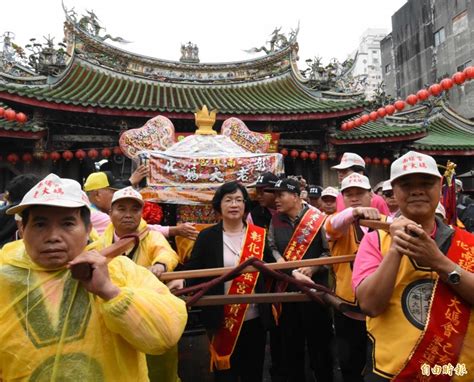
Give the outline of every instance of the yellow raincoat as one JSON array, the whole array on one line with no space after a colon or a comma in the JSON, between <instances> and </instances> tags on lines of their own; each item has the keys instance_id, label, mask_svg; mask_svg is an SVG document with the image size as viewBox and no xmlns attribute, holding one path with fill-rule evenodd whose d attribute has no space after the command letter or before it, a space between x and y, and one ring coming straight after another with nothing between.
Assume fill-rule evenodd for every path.
<instances>
[{"instance_id":1,"label":"yellow raincoat","mask_svg":"<svg viewBox=\"0 0 474 382\"><path fill-rule=\"evenodd\" d=\"M177 265L179 260L178 256L161 233L154 231L149 231L143 239L141 239L139 245L130 257L139 265L149 267L157 263L161 263L166 265L168 271L174 270ZM178 350L177 345L165 353L158 356L147 356L147 362L149 370L149 377L152 382L175 382L180 381L178 374ZM114 227L111 222L104 232L99 241L99 246L102 248L112 245L114 236ZM138 228L137 232L141 231L147 227L147 223L142 219Z\"/></svg>"},{"instance_id":2,"label":"yellow raincoat","mask_svg":"<svg viewBox=\"0 0 474 382\"><path fill-rule=\"evenodd\" d=\"M109 263L109 272L112 282L121 288L121 294L106 302L85 290L78 281L72 279L69 270L46 271L32 261L26 253L22 240L6 244L2 250L2 262L0 266L0 381L59 381L63 382L90 381L148 381L145 353L162 354L174 346L183 332L187 317L184 301L173 296L169 291L152 273L123 256L116 258Z\"/></svg>"}]
</instances>

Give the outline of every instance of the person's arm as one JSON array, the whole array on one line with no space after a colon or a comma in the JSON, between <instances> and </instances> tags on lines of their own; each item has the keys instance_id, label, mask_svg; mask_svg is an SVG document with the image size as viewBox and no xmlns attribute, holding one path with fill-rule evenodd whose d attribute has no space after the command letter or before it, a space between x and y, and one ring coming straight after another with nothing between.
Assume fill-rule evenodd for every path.
<instances>
[{"instance_id":1,"label":"person's arm","mask_svg":"<svg viewBox=\"0 0 474 382\"><path fill-rule=\"evenodd\" d=\"M131 175L129 179L129 181L132 187L137 187L142 179L148 174L148 168L146 165L142 164L141 163Z\"/></svg>"},{"instance_id":2,"label":"person's arm","mask_svg":"<svg viewBox=\"0 0 474 382\"><path fill-rule=\"evenodd\" d=\"M349 207L350 208L345 209L340 212L328 216L324 225L327 240L336 240L343 236L343 235L354 221L356 219L353 215L353 208Z\"/></svg>"},{"instance_id":3,"label":"person's arm","mask_svg":"<svg viewBox=\"0 0 474 382\"><path fill-rule=\"evenodd\" d=\"M199 232L196 229L193 223L189 223L185 222L187 223L181 223L176 226L170 226L169 229L169 236L181 236L195 241Z\"/></svg>"},{"instance_id":4,"label":"person's arm","mask_svg":"<svg viewBox=\"0 0 474 382\"><path fill-rule=\"evenodd\" d=\"M151 248L148 249L149 251L150 260L152 265L150 269L155 276L160 277L163 272L170 272L174 270L178 264L179 260L178 256L163 235L155 233L150 232L149 235L153 235L147 240L153 239L153 241L149 241Z\"/></svg>"},{"instance_id":5,"label":"person's arm","mask_svg":"<svg viewBox=\"0 0 474 382\"><path fill-rule=\"evenodd\" d=\"M268 244L273 256L277 263L278 262L284 262L285 260L282 255L279 251L276 245L275 238L275 233L273 223L271 220L269 227L268 232L267 238L268 236Z\"/></svg>"},{"instance_id":6,"label":"person's arm","mask_svg":"<svg viewBox=\"0 0 474 382\"><path fill-rule=\"evenodd\" d=\"M119 288L119 294L107 301L98 300L104 321L108 329L121 336L138 350L148 354L162 354L174 346L182 336L187 319L187 313L184 301L172 295L167 287L162 283L146 268L138 266L126 257L120 257L113 260L109 265L114 282Z\"/></svg>"}]
</instances>

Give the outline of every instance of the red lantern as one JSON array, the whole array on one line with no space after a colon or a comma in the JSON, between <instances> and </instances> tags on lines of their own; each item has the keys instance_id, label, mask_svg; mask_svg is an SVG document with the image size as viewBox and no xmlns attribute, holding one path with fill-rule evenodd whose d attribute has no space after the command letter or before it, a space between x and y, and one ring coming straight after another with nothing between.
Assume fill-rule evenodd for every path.
<instances>
[{"instance_id":1,"label":"red lantern","mask_svg":"<svg viewBox=\"0 0 474 382\"><path fill-rule=\"evenodd\" d=\"M391 162L390 161L388 158L384 158L382 159L382 163L386 168L389 164L390 165Z\"/></svg>"},{"instance_id":2,"label":"red lantern","mask_svg":"<svg viewBox=\"0 0 474 382\"><path fill-rule=\"evenodd\" d=\"M84 159L85 159L86 155L87 155L85 151L81 149L78 150L74 153L76 154L74 154L77 159L81 161Z\"/></svg>"},{"instance_id":3,"label":"red lantern","mask_svg":"<svg viewBox=\"0 0 474 382\"><path fill-rule=\"evenodd\" d=\"M110 157L112 153L110 149L109 148L105 148L101 150L101 153L102 157L107 158L109 158Z\"/></svg>"},{"instance_id":4,"label":"red lantern","mask_svg":"<svg viewBox=\"0 0 474 382\"><path fill-rule=\"evenodd\" d=\"M444 91L445 89L446 91L452 88L453 86L453 80L449 78L444 78L440 83L440 84Z\"/></svg>"},{"instance_id":5,"label":"red lantern","mask_svg":"<svg viewBox=\"0 0 474 382\"><path fill-rule=\"evenodd\" d=\"M320 159L320 160L324 161L328 159L328 154L326 152L322 152L319 157Z\"/></svg>"},{"instance_id":6,"label":"red lantern","mask_svg":"<svg viewBox=\"0 0 474 382\"><path fill-rule=\"evenodd\" d=\"M2 107L0 107L0 117L3 117L5 112L5 109Z\"/></svg>"},{"instance_id":7,"label":"red lantern","mask_svg":"<svg viewBox=\"0 0 474 382\"><path fill-rule=\"evenodd\" d=\"M288 155L288 150L285 148L284 148L280 150L280 153L284 156L282 157L287 157ZM114 148L114 152L115 154L115 150Z\"/></svg>"},{"instance_id":8,"label":"red lantern","mask_svg":"<svg viewBox=\"0 0 474 382\"><path fill-rule=\"evenodd\" d=\"M380 165L381 161L378 157L374 157L376 158L373 158L372 163L375 165Z\"/></svg>"},{"instance_id":9,"label":"red lantern","mask_svg":"<svg viewBox=\"0 0 474 382\"><path fill-rule=\"evenodd\" d=\"M466 75L462 72L456 72L452 77L453 80L456 85L460 85L465 82L466 78Z\"/></svg>"},{"instance_id":10,"label":"red lantern","mask_svg":"<svg viewBox=\"0 0 474 382\"><path fill-rule=\"evenodd\" d=\"M114 147L113 151L114 155L123 155L123 153L120 147L119 146L115 146L117 147Z\"/></svg>"},{"instance_id":11,"label":"red lantern","mask_svg":"<svg viewBox=\"0 0 474 382\"><path fill-rule=\"evenodd\" d=\"M403 110L405 106L405 102L402 100L397 100L394 104L395 109L398 111L399 111Z\"/></svg>"},{"instance_id":12,"label":"red lantern","mask_svg":"<svg viewBox=\"0 0 474 382\"><path fill-rule=\"evenodd\" d=\"M4 116L7 120L12 121L14 121L16 118L16 113L13 109L9 109L5 111Z\"/></svg>"},{"instance_id":13,"label":"red lantern","mask_svg":"<svg viewBox=\"0 0 474 382\"><path fill-rule=\"evenodd\" d=\"M429 89L430 94L434 96L438 96L443 91L442 87L438 84L434 84L430 86Z\"/></svg>"},{"instance_id":14,"label":"red lantern","mask_svg":"<svg viewBox=\"0 0 474 382\"><path fill-rule=\"evenodd\" d=\"M463 72L465 74L466 78L466 80L469 80L474 78L474 66L470 66L466 68L465 68ZM0 115L1 117L1 113L0 111Z\"/></svg>"},{"instance_id":15,"label":"red lantern","mask_svg":"<svg viewBox=\"0 0 474 382\"><path fill-rule=\"evenodd\" d=\"M346 131L347 129L347 123L343 123L341 126L341 130Z\"/></svg>"},{"instance_id":16,"label":"red lantern","mask_svg":"<svg viewBox=\"0 0 474 382\"><path fill-rule=\"evenodd\" d=\"M382 107L378 109L377 112L378 116L381 118L385 117L387 113L385 108L383 107Z\"/></svg>"},{"instance_id":17,"label":"red lantern","mask_svg":"<svg viewBox=\"0 0 474 382\"><path fill-rule=\"evenodd\" d=\"M350 130L354 128L355 126L355 125L354 121L351 121L347 122L347 129Z\"/></svg>"},{"instance_id":18,"label":"red lantern","mask_svg":"<svg viewBox=\"0 0 474 382\"><path fill-rule=\"evenodd\" d=\"M51 161L52 160L54 162L58 161L61 157L61 154L56 151L55 151L50 154Z\"/></svg>"},{"instance_id":19,"label":"red lantern","mask_svg":"<svg viewBox=\"0 0 474 382\"><path fill-rule=\"evenodd\" d=\"M26 163L31 163L33 161L33 157L31 153L24 153L22 156L22 160Z\"/></svg>"},{"instance_id":20,"label":"red lantern","mask_svg":"<svg viewBox=\"0 0 474 382\"><path fill-rule=\"evenodd\" d=\"M407 103L412 106L416 104L418 101L418 97L414 94L410 94L406 99L406 103Z\"/></svg>"},{"instance_id":21,"label":"red lantern","mask_svg":"<svg viewBox=\"0 0 474 382\"><path fill-rule=\"evenodd\" d=\"M87 154L90 159L96 159L99 155L98 151L95 149L90 149Z\"/></svg>"},{"instance_id":22,"label":"red lantern","mask_svg":"<svg viewBox=\"0 0 474 382\"><path fill-rule=\"evenodd\" d=\"M17 154L13 153L12 153L7 156L7 161L12 164L15 165L19 160L19 156Z\"/></svg>"},{"instance_id":23,"label":"red lantern","mask_svg":"<svg viewBox=\"0 0 474 382\"><path fill-rule=\"evenodd\" d=\"M394 106L390 104L385 107L385 111L387 112L387 115L391 115L395 112L395 108Z\"/></svg>"},{"instance_id":24,"label":"red lantern","mask_svg":"<svg viewBox=\"0 0 474 382\"><path fill-rule=\"evenodd\" d=\"M50 156L51 155L47 152L44 152L42 155L41 159L45 161L49 160Z\"/></svg>"},{"instance_id":25,"label":"red lantern","mask_svg":"<svg viewBox=\"0 0 474 382\"><path fill-rule=\"evenodd\" d=\"M300 155L301 159L306 160L308 159L309 155L306 151L302 151Z\"/></svg>"},{"instance_id":26,"label":"red lantern","mask_svg":"<svg viewBox=\"0 0 474 382\"><path fill-rule=\"evenodd\" d=\"M372 159L371 158L367 156L367 157L364 158L364 162L368 165L370 165L372 163Z\"/></svg>"},{"instance_id":27,"label":"red lantern","mask_svg":"<svg viewBox=\"0 0 474 382\"><path fill-rule=\"evenodd\" d=\"M377 120L379 116L377 112L376 111L372 111L369 115L369 118L372 122L373 121Z\"/></svg>"},{"instance_id":28,"label":"red lantern","mask_svg":"<svg viewBox=\"0 0 474 382\"><path fill-rule=\"evenodd\" d=\"M290 156L294 159L296 159L299 155L298 151L294 149L293 149L290 154Z\"/></svg>"},{"instance_id":29,"label":"red lantern","mask_svg":"<svg viewBox=\"0 0 474 382\"><path fill-rule=\"evenodd\" d=\"M21 112L17 114L16 117L17 122L21 123L25 123L27 120L27 116L23 113Z\"/></svg>"},{"instance_id":30,"label":"red lantern","mask_svg":"<svg viewBox=\"0 0 474 382\"><path fill-rule=\"evenodd\" d=\"M62 153L62 158L68 162L69 161L74 158L74 154L71 151L67 150Z\"/></svg>"},{"instance_id":31,"label":"red lantern","mask_svg":"<svg viewBox=\"0 0 474 382\"><path fill-rule=\"evenodd\" d=\"M355 126L358 127L362 125L362 121L361 118L356 118L354 121Z\"/></svg>"},{"instance_id":32,"label":"red lantern","mask_svg":"<svg viewBox=\"0 0 474 382\"><path fill-rule=\"evenodd\" d=\"M418 99L418 100L423 101L429 98L430 94L427 89L422 89L418 91L416 95Z\"/></svg>"},{"instance_id":33,"label":"red lantern","mask_svg":"<svg viewBox=\"0 0 474 382\"><path fill-rule=\"evenodd\" d=\"M309 154L309 158L313 161L315 161L316 160L318 156L316 152L314 151L313 151Z\"/></svg>"},{"instance_id":34,"label":"red lantern","mask_svg":"<svg viewBox=\"0 0 474 382\"><path fill-rule=\"evenodd\" d=\"M365 114L361 116L361 119L364 124L368 122L369 122L370 118L368 114Z\"/></svg>"}]
</instances>

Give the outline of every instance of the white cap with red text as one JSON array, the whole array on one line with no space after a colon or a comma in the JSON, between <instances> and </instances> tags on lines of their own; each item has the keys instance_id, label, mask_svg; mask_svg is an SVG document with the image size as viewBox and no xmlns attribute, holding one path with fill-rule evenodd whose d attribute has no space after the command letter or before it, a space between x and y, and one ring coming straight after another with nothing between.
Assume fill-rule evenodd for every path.
<instances>
[{"instance_id":1,"label":"white cap with red text","mask_svg":"<svg viewBox=\"0 0 474 382\"><path fill-rule=\"evenodd\" d=\"M383 192L387 191L391 191L392 189L391 181L389 180L387 180L383 182L382 191Z\"/></svg>"},{"instance_id":2,"label":"white cap with red text","mask_svg":"<svg viewBox=\"0 0 474 382\"><path fill-rule=\"evenodd\" d=\"M341 184L341 192L342 192L346 189L353 187L362 188L368 190L372 189L371 188L369 180L367 177L358 173L353 173L348 176L344 178Z\"/></svg>"},{"instance_id":3,"label":"white cap with red text","mask_svg":"<svg viewBox=\"0 0 474 382\"><path fill-rule=\"evenodd\" d=\"M332 187L327 187L322 191L321 196L322 197L327 196L331 196L335 198L338 196L339 192L336 188Z\"/></svg>"},{"instance_id":4,"label":"white cap with red text","mask_svg":"<svg viewBox=\"0 0 474 382\"><path fill-rule=\"evenodd\" d=\"M440 175L435 159L431 156L413 151L410 151L404 155L393 162L391 166L390 182L393 182L394 180L406 175L415 174L425 174L434 176L442 179L441 173Z\"/></svg>"},{"instance_id":5,"label":"white cap with red text","mask_svg":"<svg viewBox=\"0 0 474 382\"><path fill-rule=\"evenodd\" d=\"M90 202L86 195L82 190L80 184L76 181L71 179L61 178L54 174L49 174L29 191L25 195L20 203L17 205L8 209L7 214L11 215L22 212L25 209L29 207L39 205L57 207L74 208L78 208L86 206L90 208Z\"/></svg>"},{"instance_id":6,"label":"white cap with red text","mask_svg":"<svg viewBox=\"0 0 474 382\"><path fill-rule=\"evenodd\" d=\"M125 188L124 188L115 192L112 199L112 204L121 199L133 199L137 201L143 206L144 204L143 198L142 198L141 194L130 186Z\"/></svg>"},{"instance_id":7,"label":"white cap with red text","mask_svg":"<svg viewBox=\"0 0 474 382\"><path fill-rule=\"evenodd\" d=\"M347 153L344 153L339 164L331 167L331 169L333 169L340 170L349 168L353 166L360 166L365 168L365 162L363 158L357 154L349 152L345 152Z\"/></svg>"}]
</instances>

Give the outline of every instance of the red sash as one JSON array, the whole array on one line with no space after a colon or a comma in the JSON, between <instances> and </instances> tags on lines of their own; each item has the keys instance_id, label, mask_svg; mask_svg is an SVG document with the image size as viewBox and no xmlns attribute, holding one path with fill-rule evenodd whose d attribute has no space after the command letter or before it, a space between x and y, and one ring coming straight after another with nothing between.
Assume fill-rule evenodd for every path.
<instances>
[{"instance_id":1,"label":"red sash","mask_svg":"<svg viewBox=\"0 0 474 382\"><path fill-rule=\"evenodd\" d=\"M231 304L229 305L224 305L224 320L217 332L213 337L210 344L211 366L211 371L213 371L214 367L218 370L230 369L230 358L234 350L244 319L249 304ZM245 239L240 258L240 264L252 257L262 260L264 251L266 229L254 225L248 224ZM249 273L244 273L233 279L228 294L252 294L259 276L259 272L251 272Z\"/></svg>"},{"instance_id":2,"label":"red sash","mask_svg":"<svg viewBox=\"0 0 474 382\"><path fill-rule=\"evenodd\" d=\"M450 287L438 278L434 287L426 326L410 356L400 372L394 377L393 381L399 382L430 381L434 380L442 382L451 380L453 373L445 372L446 365L456 365L460 355L467 330L471 311L471 307L467 303L454 293ZM474 271L474 257L471 251L472 243L468 244L462 239L467 238L469 234L455 227L455 232L450 249L447 254L448 258L470 272Z\"/></svg>"},{"instance_id":3,"label":"red sash","mask_svg":"<svg viewBox=\"0 0 474 382\"><path fill-rule=\"evenodd\" d=\"M320 211L314 208L309 208L300 221L293 234L284 252L283 256L286 261L298 261L302 259L322 226L327 216ZM281 303L277 303L272 306L273 315L278 324L278 319L281 313ZM288 286L286 282L282 282L277 284L277 292L284 292Z\"/></svg>"}]
</instances>

